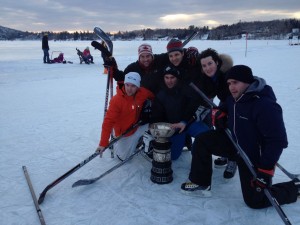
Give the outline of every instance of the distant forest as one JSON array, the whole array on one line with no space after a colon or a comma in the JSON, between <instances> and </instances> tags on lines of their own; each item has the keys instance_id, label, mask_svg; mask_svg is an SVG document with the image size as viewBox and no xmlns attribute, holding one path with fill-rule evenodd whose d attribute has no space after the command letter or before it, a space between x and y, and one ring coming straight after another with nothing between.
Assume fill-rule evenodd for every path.
<instances>
[{"instance_id":1,"label":"distant forest","mask_svg":"<svg viewBox=\"0 0 300 225\"><path fill-rule=\"evenodd\" d=\"M132 40L136 39L143 40L155 40L163 38L169 38L176 37L180 39L185 39L189 34L195 30L199 32L199 33L196 39L218 40L239 39L243 37L243 35L248 34L248 39L287 39L293 35L297 35L299 38L300 20L294 19L284 19L282 20L262 21L244 22L240 22L230 25L221 25L215 28L209 29L209 26L199 27L191 25L187 28L181 29L146 29L130 31L120 31L115 34L108 33L113 40ZM51 31L45 31L38 33L20 31L1 26L0 27L0 40L35 40L40 39L44 33L48 33L50 40L94 40L99 38L92 32L87 31L85 32L78 32L78 31L71 33L66 31L55 33ZM292 30L297 32L292 34Z\"/></svg>"}]
</instances>

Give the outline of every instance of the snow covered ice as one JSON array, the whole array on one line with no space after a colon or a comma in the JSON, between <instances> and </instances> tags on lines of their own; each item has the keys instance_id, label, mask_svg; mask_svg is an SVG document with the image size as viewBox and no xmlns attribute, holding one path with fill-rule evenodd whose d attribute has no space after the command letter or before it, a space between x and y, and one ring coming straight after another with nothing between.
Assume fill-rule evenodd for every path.
<instances>
[{"instance_id":1,"label":"snow covered ice","mask_svg":"<svg viewBox=\"0 0 300 225\"><path fill-rule=\"evenodd\" d=\"M62 51L66 59L75 64L43 64L41 42L37 41L0 41L0 72L0 197L0 225L27 225L40 224L21 166L26 165L37 197L45 187L93 153L98 145L103 117L106 82L106 77L103 73L102 59L99 51L90 48L96 63L91 65L80 64L75 48L84 49L91 42L60 42L49 41L50 51ZM238 175L228 182L223 181L223 169L214 169L211 198L200 198L182 195L179 187L188 177L191 158L190 152L184 152L178 160L173 162L174 179L172 183L164 185L153 184L150 179L151 164L140 155L94 184L75 188L70 186L79 179L96 177L119 162L112 158L107 150L102 158L97 157L47 192L44 202L40 206L47 225L166 225L193 225L197 224L214 225L223 225L284 224L273 207L259 210L250 209L243 203ZM284 113L284 118L290 146L284 150L280 163L291 173L300 173L300 133L300 75L299 68L300 46L288 46L288 40L276 41L272 40L248 41L247 57L245 57L246 40L224 41L199 41L193 40L187 46L196 46L200 51L212 46L220 53L231 54L235 64L246 64L252 68L254 75L261 76L272 86ZM115 41L114 46L114 53L120 69L124 69L128 64L137 60L137 47L143 42L135 41ZM292 224L300 224L300 201L282 207ZM166 52L166 41L147 41L152 45L154 53ZM278 168L274 178L275 183L289 180Z\"/></svg>"}]
</instances>

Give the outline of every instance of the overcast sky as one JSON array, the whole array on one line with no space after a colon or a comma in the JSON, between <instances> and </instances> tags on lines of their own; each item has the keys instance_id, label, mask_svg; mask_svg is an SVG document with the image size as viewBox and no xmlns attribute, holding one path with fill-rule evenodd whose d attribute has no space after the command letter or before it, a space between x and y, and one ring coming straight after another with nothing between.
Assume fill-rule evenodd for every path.
<instances>
[{"instance_id":1,"label":"overcast sky","mask_svg":"<svg viewBox=\"0 0 300 225\"><path fill-rule=\"evenodd\" d=\"M153 29L158 28L186 28L191 25L199 27L207 26L211 27L215 27L222 24L232 24L241 21L266 21L276 19L295 18L300 20L300 0L151 0L149 1L143 0L39 0L0 0L0 25L18 30L35 32L42 31L92 31L95 26L98 26L107 32L126 31L149 28Z\"/></svg>"}]
</instances>

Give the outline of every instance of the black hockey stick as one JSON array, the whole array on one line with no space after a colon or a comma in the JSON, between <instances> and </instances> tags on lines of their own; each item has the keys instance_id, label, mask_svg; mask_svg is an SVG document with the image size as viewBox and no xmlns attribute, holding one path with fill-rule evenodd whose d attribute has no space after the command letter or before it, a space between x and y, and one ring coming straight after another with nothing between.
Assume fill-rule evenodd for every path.
<instances>
[{"instance_id":1,"label":"black hockey stick","mask_svg":"<svg viewBox=\"0 0 300 225\"><path fill-rule=\"evenodd\" d=\"M100 28L95 26L94 31L99 38L104 42L106 46L103 45L101 46L94 42L93 44L98 47L103 54L102 56L104 61L105 63L105 61L104 57L108 57L112 56L113 52L113 44L111 40L107 34ZM111 68L108 66L106 66L107 70L107 76L106 93L105 97L104 114L104 118L107 111L108 106L109 90L110 92L110 98L114 97L113 96L113 78L111 72ZM111 147L111 156L113 159L114 155L113 148ZM106 48L107 46L107 50Z\"/></svg>"},{"instance_id":2,"label":"black hockey stick","mask_svg":"<svg viewBox=\"0 0 300 225\"><path fill-rule=\"evenodd\" d=\"M100 28L98 27L96 27L95 26L94 31L99 38L102 39L102 42L103 40L108 48L108 50L112 55L113 51L113 45L111 40L107 34Z\"/></svg>"},{"instance_id":3,"label":"black hockey stick","mask_svg":"<svg viewBox=\"0 0 300 225\"><path fill-rule=\"evenodd\" d=\"M114 166L99 176L94 178L88 179L83 179L79 180L74 183L73 183L72 187L76 187L85 185L89 185L94 183L96 182L105 176L109 174L129 161L136 155L143 150L142 146L139 147L134 153L124 160Z\"/></svg>"},{"instance_id":4,"label":"black hockey stick","mask_svg":"<svg viewBox=\"0 0 300 225\"><path fill-rule=\"evenodd\" d=\"M256 170L255 172L254 167L251 161L241 147L236 143L232 137L230 130L226 127L225 132L226 134L243 160L253 176L255 178L257 177ZM265 188L264 192L266 196L269 200L273 207L274 207L284 223L287 225L291 225L291 223L286 215L275 198L270 193L269 189ZM218 106L206 96L192 81L189 85L202 97L205 102L210 105L211 109Z\"/></svg>"},{"instance_id":5,"label":"black hockey stick","mask_svg":"<svg viewBox=\"0 0 300 225\"><path fill-rule=\"evenodd\" d=\"M58 178L47 186L42 192L39 197L38 202L40 205L44 200L45 196L48 190L49 190L55 186L63 180L85 165L93 159L99 155L99 151L97 151L91 155L81 162L74 167ZM114 144L120 139L140 125L141 121L139 121L126 130L126 131L119 136L111 140L108 145L105 149L109 148Z\"/></svg>"},{"instance_id":6,"label":"black hockey stick","mask_svg":"<svg viewBox=\"0 0 300 225\"><path fill-rule=\"evenodd\" d=\"M183 44L183 47L191 41L198 33L198 31L194 31L182 44Z\"/></svg>"},{"instance_id":7,"label":"black hockey stick","mask_svg":"<svg viewBox=\"0 0 300 225\"><path fill-rule=\"evenodd\" d=\"M292 179L292 180L296 178L299 179L300 179L300 174L293 174L289 172L282 166L277 162L276 165L281 171L291 179Z\"/></svg>"}]
</instances>

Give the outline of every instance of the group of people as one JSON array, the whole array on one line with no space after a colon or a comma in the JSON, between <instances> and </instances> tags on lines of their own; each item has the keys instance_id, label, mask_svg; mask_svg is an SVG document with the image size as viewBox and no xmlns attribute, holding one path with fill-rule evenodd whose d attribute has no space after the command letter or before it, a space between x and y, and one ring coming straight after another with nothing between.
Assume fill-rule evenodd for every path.
<instances>
[{"instance_id":1,"label":"group of people","mask_svg":"<svg viewBox=\"0 0 300 225\"><path fill-rule=\"evenodd\" d=\"M263 208L271 205L263 190L267 187L280 204L295 202L300 195L300 182L298 177L291 181L272 185L272 179L276 164L283 150L288 144L281 108L277 102L274 92L264 79L252 75L252 69L245 65L234 65L231 56L220 54L215 50L210 48L200 52L195 47L185 48L179 39L171 39L167 45L167 53L153 54L151 45L145 43L138 47L138 60L127 66L124 71L119 70L116 61L112 58L106 58L105 66L109 66L113 77L118 82L117 93L111 100L109 107L103 122L100 141L96 151L102 154L109 142L110 135L113 130L117 137L141 120L143 124L118 141L114 146L115 152L119 159L123 160L133 154L140 138L148 132L148 123L165 122L170 123L172 128L176 130L175 134L170 138L171 144L171 157L173 161L179 158L187 140L194 139L191 150L192 156L191 168L188 181L182 184L181 191L186 194L207 197L211 196L212 175L213 171L212 164L213 155L222 157L215 160L216 165L227 165L223 175L226 180L233 177L238 166L242 192L245 203L252 208ZM255 178L231 141L232 140L240 146L251 161L256 172ZM219 100L219 106L211 109L208 100L212 101L216 96ZM150 100L151 104L151 115L144 115L149 113L149 109L144 107ZM199 91L206 95L207 99L200 97ZM232 139L228 138L228 129Z\"/></svg>"},{"instance_id":2,"label":"group of people","mask_svg":"<svg viewBox=\"0 0 300 225\"><path fill-rule=\"evenodd\" d=\"M48 35L46 32L43 36L42 41L43 58L43 62L48 64L55 63L66 63L66 60L64 59L64 55L63 53L59 53L59 54L56 58L52 59L50 59L49 54L49 50ZM83 52L77 49L78 53L80 60L80 65L83 61L84 62L87 64L94 63L93 61L93 57L90 52L88 45L84 50Z\"/></svg>"}]
</instances>

